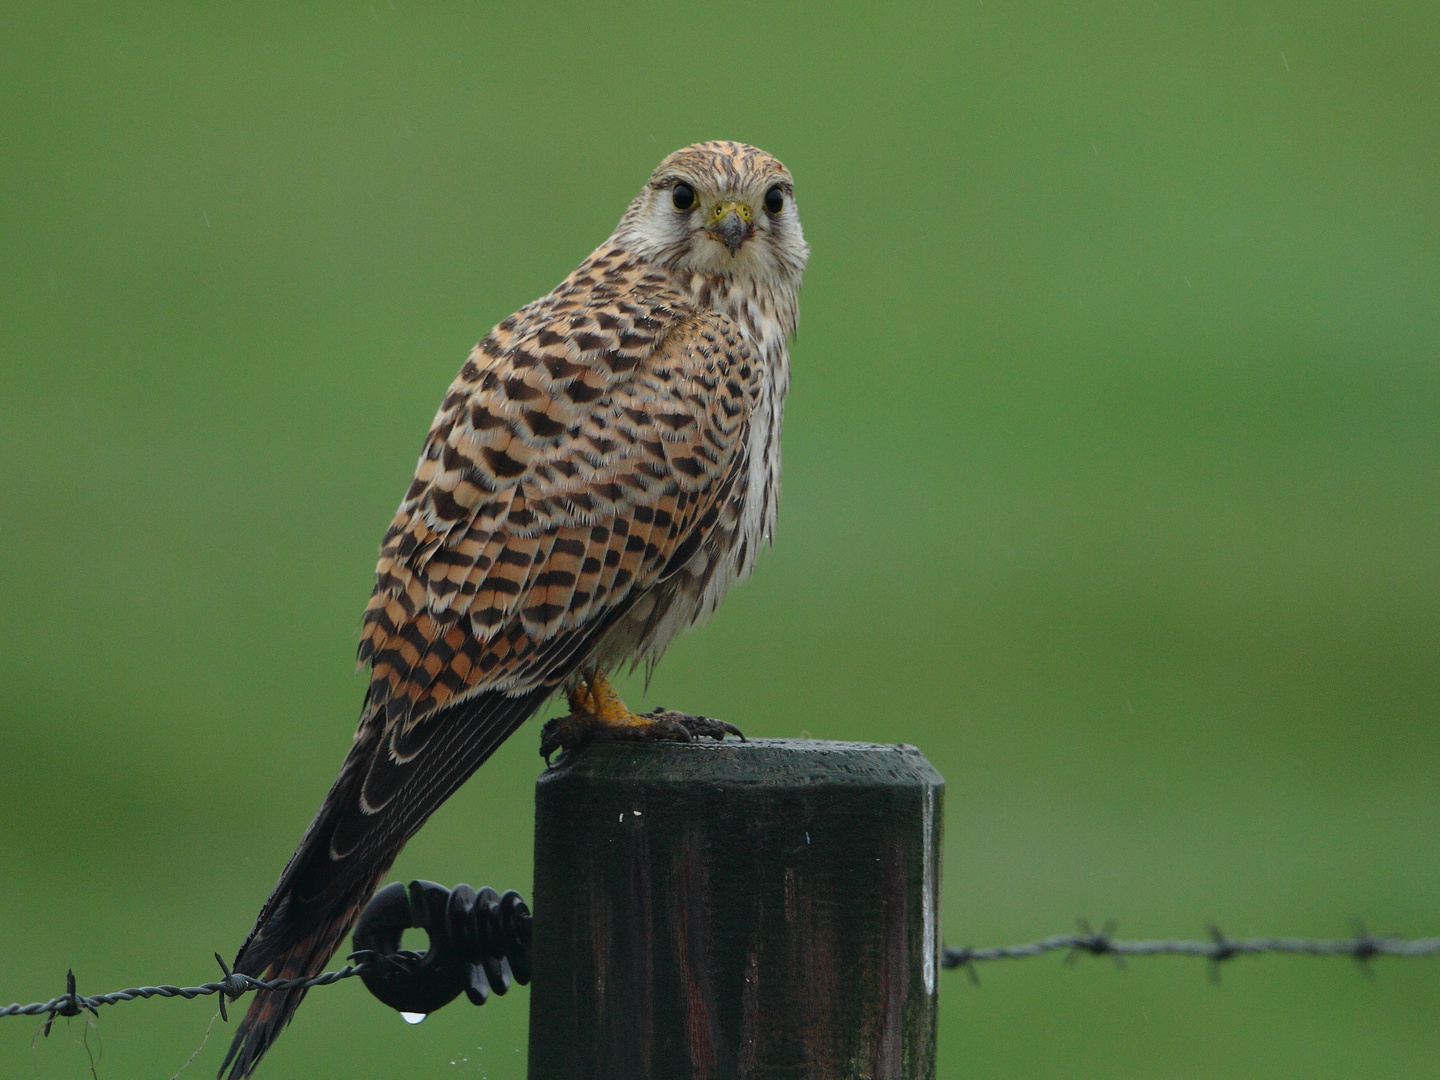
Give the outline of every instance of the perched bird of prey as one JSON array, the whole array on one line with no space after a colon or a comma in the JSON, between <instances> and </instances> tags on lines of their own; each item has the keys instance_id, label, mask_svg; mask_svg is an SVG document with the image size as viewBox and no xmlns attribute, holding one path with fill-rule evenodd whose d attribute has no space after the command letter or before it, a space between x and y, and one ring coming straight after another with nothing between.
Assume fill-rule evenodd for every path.
<instances>
[{"instance_id":1,"label":"perched bird of prey","mask_svg":"<svg viewBox=\"0 0 1440 1080\"><path fill-rule=\"evenodd\" d=\"M557 690L567 691L571 711L542 732L542 753L599 738L723 737L730 725L674 713L632 714L605 674L622 663L654 664L679 632L711 616L732 584L748 575L777 518L782 408L789 381L787 343L797 324L800 281L808 257L789 171L771 155L748 145L719 141L696 144L666 157L628 208L612 235L551 292L503 320L475 347L440 405L409 489L383 541L358 655L372 670L353 748L236 958L235 970L261 978L305 977L321 972L409 837L505 740ZM304 991L257 993L220 1070L234 1080L248 1076L300 1004Z\"/></svg>"}]
</instances>

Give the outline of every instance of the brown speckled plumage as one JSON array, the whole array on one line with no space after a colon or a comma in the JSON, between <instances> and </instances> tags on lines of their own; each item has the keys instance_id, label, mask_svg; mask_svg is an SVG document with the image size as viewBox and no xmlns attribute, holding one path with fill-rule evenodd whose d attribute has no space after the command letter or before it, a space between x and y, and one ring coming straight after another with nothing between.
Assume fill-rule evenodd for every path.
<instances>
[{"instance_id":1,"label":"brown speckled plumage","mask_svg":"<svg viewBox=\"0 0 1440 1080\"><path fill-rule=\"evenodd\" d=\"M277 978L321 971L405 842L429 816L555 690L627 661L654 664L677 633L712 614L730 585L747 575L773 529L778 495L781 410L788 383L787 341L796 326L799 282L808 253L795 209L790 175L772 156L744 144L716 142L687 147L663 161L609 238L553 291L503 321L476 346L439 407L410 488L384 538L359 650L372 675L354 744L331 790L237 956L236 970ZM226 1062L232 1078L248 1076L304 995L260 993L238 1032ZM676 208L675 185L690 184L697 198L689 213ZM772 188L784 198L780 212L764 208Z\"/></svg>"}]
</instances>

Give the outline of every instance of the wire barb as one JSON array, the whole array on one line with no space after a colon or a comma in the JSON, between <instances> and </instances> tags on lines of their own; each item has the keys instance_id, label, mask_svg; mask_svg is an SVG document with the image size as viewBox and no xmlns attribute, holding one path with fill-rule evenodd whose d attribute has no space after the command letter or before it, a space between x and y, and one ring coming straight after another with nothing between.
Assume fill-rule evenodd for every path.
<instances>
[{"instance_id":1,"label":"wire barb","mask_svg":"<svg viewBox=\"0 0 1440 1080\"><path fill-rule=\"evenodd\" d=\"M82 1010L87 1010L98 1017L95 1007L86 999L78 995L76 978L72 969L67 971L67 989L64 995L46 1004L52 1007L41 1010L50 1013L43 1029L43 1035L48 1038L54 1021L57 1016L72 1017L79 1015Z\"/></svg>"}]
</instances>

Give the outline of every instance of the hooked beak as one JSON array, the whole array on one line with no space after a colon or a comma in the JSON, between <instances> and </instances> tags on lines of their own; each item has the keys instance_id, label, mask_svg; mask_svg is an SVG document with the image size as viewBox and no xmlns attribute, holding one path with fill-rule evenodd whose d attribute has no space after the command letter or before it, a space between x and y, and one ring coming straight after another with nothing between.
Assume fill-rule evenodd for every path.
<instances>
[{"instance_id":1,"label":"hooked beak","mask_svg":"<svg viewBox=\"0 0 1440 1080\"><path fill-rule=\"evenodd\" d=\"M710 214L711 222L708 228L711 235L726 245L732 256L736 254L742 245L753 233L752 212L749 206L742 202L734 201L717 203Z\"/></svg>"}]
</instances>

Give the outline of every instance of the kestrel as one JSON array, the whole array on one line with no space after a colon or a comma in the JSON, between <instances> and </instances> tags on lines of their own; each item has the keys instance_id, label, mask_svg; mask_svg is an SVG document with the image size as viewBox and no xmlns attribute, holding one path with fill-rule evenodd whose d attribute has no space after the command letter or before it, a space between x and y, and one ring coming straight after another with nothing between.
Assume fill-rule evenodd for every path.
<instances>
[{"instance_id":1,"label":"kestrel","mask_svg":"<svg viewBox=\"0 0 1440 1080\"><path fill-rule=\"evenodd\" d=\"M612 235L552 291L501 322L473 349L433 420L415 475L383 542L358 654L371 676L352 749L236 958L235 970L262 978L306 977L321 972L404 845L437 807L558 689L567 691L572 714L546 726L541 750L574 745L589 737L722 737L730 726L677 714L634 715L619 699L605 673L624 663L653 665L679 632L708 618L770 540L777 515L782 409L789 382L788 341L797 326L800 281L808 256L788 170L771 155L749 145L720 141L695 144L666 157L630 205ZM301 1002L305 991L257 993L221 1068L233 1080L249 1076Z\"/></svg>"}]
</instances>

